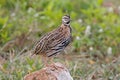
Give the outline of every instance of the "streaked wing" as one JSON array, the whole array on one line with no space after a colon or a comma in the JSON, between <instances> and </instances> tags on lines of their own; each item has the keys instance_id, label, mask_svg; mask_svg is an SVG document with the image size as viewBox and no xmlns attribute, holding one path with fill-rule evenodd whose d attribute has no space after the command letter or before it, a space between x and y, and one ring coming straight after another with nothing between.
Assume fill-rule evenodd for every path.
<instances>
[{"instance_id":1,"label":"streaked wing","mask_svg":"<svg viewBox=\"0 0 120 80\"><path fill-rule=\"evenodd\" d=\"M48 43L52 41L50 40L54 38L52 38L53 36L56 37L57 36L57 32L59 28L57 29L52 31L42 36L39 41L35 44L36 46L34 48L34 53L32 54L40 54L44 53L47 49Z\"/></svg>"},{"instance_id":2,"label":"streaked wing","mask_svg":"<svg viewBox=\"0 0 120 80\"><path fill-rule=\"evenodd\" d=\"M47 51L47 56L50 57L54 55L59 53L64 50L66 46L70 43L71 39L69 38L70 39L66 39L62 41L60 42L62 43L55 44L55 47L53 47ZM52 44L52 46L53 46L53 45Z\"/></svg>"},{"instance_id":3,"label":"streaked wing","mask_svg":"<svg viewBox=\"0 0 120 80\"><path fill-rule=\"evenodd\" d=\"M71 37L69 33L68 35L67 33L67 31L63 30L64 29L60 27L57 29L52 31L41 37L39 41L37 43L34 49L34 54L40 54L47 55L49 57L59 53L64 50L64 49L71 41ZM69 36L66 36L66 33L67 35Z\"/></svg>"},{"instance_id":4,"label":"streaked wing","mask_svg":"<svg viewBox=\"0 0 120 80\"><path fill-rule=\"evenodd\" d=\"M67 39L64 32L57 32L53 34L55 36L51 36L49 40L48 38L47 50L48 49L46 52L48 57L52 56L53 55L57 54L64 50L65 47L70 43L71 39L71 38L69 35Z\"/></svg>"},{"instance_id":5,"label":"streaked wing","mask_svg":"<svg viewBox=\"0 0 120 80\"><path fill-rule=\"evenodd\" d=\"M46 34L42 36L39 41L35 43L34 52L34 54L38 54L43 52L45 48L44 49L45 45L46 37L48 34Z\"/></svg>"}]
</instances>

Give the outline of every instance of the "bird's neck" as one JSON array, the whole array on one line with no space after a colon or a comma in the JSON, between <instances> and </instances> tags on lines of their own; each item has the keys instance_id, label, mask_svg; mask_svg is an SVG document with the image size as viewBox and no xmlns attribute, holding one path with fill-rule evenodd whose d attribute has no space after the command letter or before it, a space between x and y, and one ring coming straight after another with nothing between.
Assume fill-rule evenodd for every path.
<instances>
[{"instance_id":1,"label":"bird's neck","mask_svg":"<svg viewBox=\"0 0 120 80\"><path fill-rule=\"evenodd\" d=\"M61 27L70 27L70 24L62 24Z\"/></svg>"},{"instance_id":2,"label":"bird's neck","mask_svg":"<svg viewBox=\"0 0 120 80\"><path fill-rule=\"evenodd\" d=\"M71 29L70 25L66 25L62 24L61 27L64 28L69 28L70 30L71 33L72 31L72 27Z\"/></svg>"}]
</instances>

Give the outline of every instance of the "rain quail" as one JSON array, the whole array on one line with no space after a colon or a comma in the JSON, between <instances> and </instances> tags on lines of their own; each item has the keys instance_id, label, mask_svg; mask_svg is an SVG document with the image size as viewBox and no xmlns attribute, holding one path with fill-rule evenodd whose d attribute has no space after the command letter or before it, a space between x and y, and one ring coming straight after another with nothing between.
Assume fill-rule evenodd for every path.
<instances>
[{"instance_id":1,"label":"rain quail","mask_svg":"<svg viewBox=\"0 0 120 80\"><path fill-rule=\"evenodd\" d=\"M50 58L55 55L58 54L64 50L66 46L70 43L72 38L71 33L72 30L70 26L70 20L71 22L70 17L69 15L64 15L62 18L62 22L61 26L54 30L42 36L38 42L36 44L33 51L33 54L40 55L41 55L43 63L45 64L43 65L47 65L49 58Z\"/></svg>"}]
</instances>

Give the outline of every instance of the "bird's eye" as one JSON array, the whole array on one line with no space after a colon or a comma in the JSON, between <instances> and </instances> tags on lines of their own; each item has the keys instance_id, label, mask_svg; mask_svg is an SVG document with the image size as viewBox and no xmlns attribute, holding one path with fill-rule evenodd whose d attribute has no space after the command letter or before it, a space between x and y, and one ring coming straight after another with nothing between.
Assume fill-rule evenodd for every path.
<instances>
[{"instance_id":1,"label":"bird's eye","mask_svg":"<svg viewBox=\"0 0 120 80\"><path fill-rule=\"evenodd\" d=\"M66 23L69 24L71 22L69 21Z\"/></svg>"}]
</instances>

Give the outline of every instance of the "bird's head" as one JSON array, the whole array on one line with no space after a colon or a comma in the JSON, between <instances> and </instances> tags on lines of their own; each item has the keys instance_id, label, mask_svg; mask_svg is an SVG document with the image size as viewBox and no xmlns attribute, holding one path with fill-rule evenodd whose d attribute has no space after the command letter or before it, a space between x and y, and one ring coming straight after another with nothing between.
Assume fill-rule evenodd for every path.
<instances>
[{"instance_id":1,"label":"bird's head","mask_svg":"<svg viewBox=\"0 0 120 80\"><path fill-rule=\"evenodd\" d=\"M70 20L71 22L70 17L69 15L64 15L62 18L62 24L66 25L70 25Z\"/></svg>"}]
</instances>

